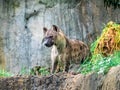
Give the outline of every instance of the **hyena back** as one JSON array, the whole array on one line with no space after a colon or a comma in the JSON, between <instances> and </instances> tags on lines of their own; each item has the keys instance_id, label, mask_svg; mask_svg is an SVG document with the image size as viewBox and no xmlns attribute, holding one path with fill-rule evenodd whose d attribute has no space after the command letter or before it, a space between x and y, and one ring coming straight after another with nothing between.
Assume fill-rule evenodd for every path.
<instances>
[{"instance_id":1,"label":"hyena back","mask_svg":"<svg viewBox=\"0 0 120 90\"><path fill-rule=\"evenodd\" d=\"M52 63L51 67L52 65L51 69L51 73L58 72L62 70L63 71L64 71L68 72L70 64L72 63L79 64L86 59L87 55L88 57L90 53L89 50L89 49L87 45L81 41L77 40L72 40L67 38L65 35L57 26L53 25L51 29L49 31L47 28L43 28L44 33L44 37L42 42L45 46L50 47L52 47L51 54L51 62L52 60L51 65Z\"/></svg>"}]
</instances>

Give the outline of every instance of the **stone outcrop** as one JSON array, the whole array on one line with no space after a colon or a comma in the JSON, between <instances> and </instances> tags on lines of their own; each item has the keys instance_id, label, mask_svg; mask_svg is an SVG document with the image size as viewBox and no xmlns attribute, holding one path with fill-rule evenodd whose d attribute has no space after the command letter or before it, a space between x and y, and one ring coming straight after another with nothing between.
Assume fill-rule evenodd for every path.
<instances>
[{"instance_id":1,"label":"stone outcrop","mask_svg":"<svg viewBox=\"0 0 120 90\"><path fill-rule=\"evenodd\" d=\"M0 81L0 90L120 90L120 66L115 67L111 68L107 75L92 73L85 75L80 74L74 75L66 73L60 73L52 75L42 77L38 76L20 76L5 78L1 78Z\"/></svg>"},{"instance_id":2,"label":"stone outcrop","mask_svg":"<svg viewBox=\"0 0 120 90\"><path fill-rule=\"evenodd\" d=\"M69 38L78 39L83 41L89 44L95 40L97 36L99 36L103 26L110 20L112 20L116 22L120 22L120 10L118 9L115 10L111 7L106 9L104 6L103 0L0 0L0 68L2 68L12 72L13 73L18 73L24 68L28 69L32 67L37 65L49 67L50 65L50 49L49 49L42 47L41 49L41 43L43 36L42 28L45 26L49 28L52 24L58 25Z\"/></svg>"}]
</instances>

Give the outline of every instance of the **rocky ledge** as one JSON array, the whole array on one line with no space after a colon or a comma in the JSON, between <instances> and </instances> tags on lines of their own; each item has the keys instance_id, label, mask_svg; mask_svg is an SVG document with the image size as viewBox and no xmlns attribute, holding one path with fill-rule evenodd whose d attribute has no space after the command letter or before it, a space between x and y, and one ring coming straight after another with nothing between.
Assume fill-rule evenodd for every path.
<instances>
[{"instance_id":1,"label":"rocky ledge","mask_svg":"<svg viewBox=\"0 0 120 90\"><path fill-rule=\"evenodd\" d=\"M94 73L91 73L86 75L80 74L74 75L66 73L60 73L47 76L42 77L38 76L20 76L5 78L1 78L0 81L0 90L120 90L120 66L116 66L118 67L112 67L106 75Z\"/></svg>"}]
</instances>

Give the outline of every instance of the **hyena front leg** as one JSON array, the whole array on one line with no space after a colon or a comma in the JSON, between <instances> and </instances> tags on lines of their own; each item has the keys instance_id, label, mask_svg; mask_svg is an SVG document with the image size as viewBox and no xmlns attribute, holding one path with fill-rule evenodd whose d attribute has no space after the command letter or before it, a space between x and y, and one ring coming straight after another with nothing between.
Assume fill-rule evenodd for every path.
<instances>
[{"instance_id":1,"label":"hyena front leg","mask_svg":"<svg viewBox=\"0 0 120 90\"><path fill-rule=\"evenodd\" d=\"M57 57L53 58L55 59L51 59L52 61L51 69L51 73L54 73L57 68L58 62Z\"/></svg>"},{"instance_id":2,"label":"hyena front leg","mask_svg":"<svg viewBox=\"0 0 120 90\"><path fill-rule=\"evenodd\" d=\"M52 63L51 68L51 73L54 73L57 67L58 63L58 54L57 50L55 46L53 46L51 53L51 65Z\"/></svg>"}]
</instances>

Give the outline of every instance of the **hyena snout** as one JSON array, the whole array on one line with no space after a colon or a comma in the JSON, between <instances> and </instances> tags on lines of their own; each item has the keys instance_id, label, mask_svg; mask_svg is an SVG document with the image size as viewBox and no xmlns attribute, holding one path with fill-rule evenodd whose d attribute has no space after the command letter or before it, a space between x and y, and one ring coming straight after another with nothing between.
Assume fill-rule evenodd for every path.
<instances>
[{"instance_id":1,"label":"hyena snout","mask_svg":"<svg viewBox=\"0 0 120 90\"><path fill-rule=\"evenodd\" d=\"M45 45L47 47L51 47L54 43L52 39L53 38L47 37L45 37L42 42L44 46Z\"/></svg>"}]
</instances>

